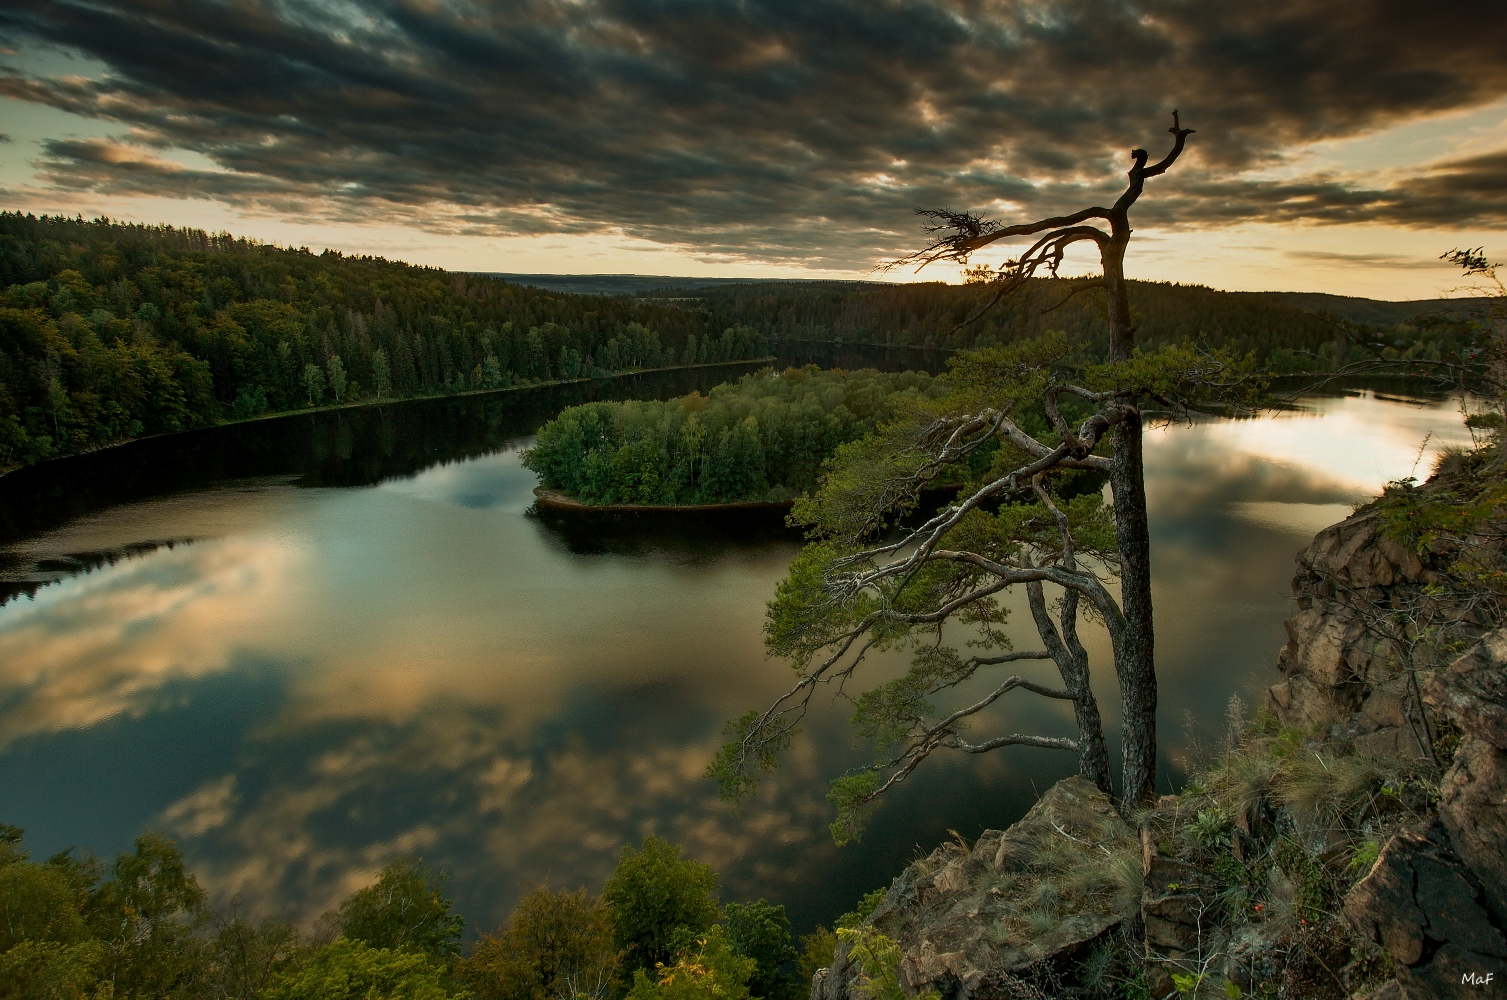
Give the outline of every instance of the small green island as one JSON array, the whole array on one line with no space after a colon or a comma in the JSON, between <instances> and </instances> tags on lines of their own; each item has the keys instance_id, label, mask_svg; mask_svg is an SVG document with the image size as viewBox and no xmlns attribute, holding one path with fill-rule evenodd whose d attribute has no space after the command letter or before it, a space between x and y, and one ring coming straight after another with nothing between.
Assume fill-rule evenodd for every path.
<instances>
[{"instance_id":1,"label":"small green island","mask_svg":"<svg viewBox=\"0 0 1507 1000\"><path fill-rule=\"evenodd\" d=\"M523 464L540 475L542 494L589 506L693 506L788 503L816 485L823 463L841 445L864 437L913 401L939 398L947 392L943 381L925 373L827 370L809 366L777 373L769 368L712 389L705 397L696 392L666 401L596 402L570 407L541 429Z\"/></svg>"}]
</instances>

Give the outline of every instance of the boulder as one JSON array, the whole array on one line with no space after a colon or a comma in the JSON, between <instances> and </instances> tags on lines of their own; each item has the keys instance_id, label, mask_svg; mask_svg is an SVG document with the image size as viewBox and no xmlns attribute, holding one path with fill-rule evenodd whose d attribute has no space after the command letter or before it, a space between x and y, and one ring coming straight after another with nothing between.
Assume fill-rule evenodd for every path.
<instances>
[{"instance_id":1,"label":"boulder","mask_svg":"<svg viewBox=\"0 0 1507 1000\"><path fill-rule=\"evenodd\" d=\"M1380 536L1377 530L1379 517L1373 509L1362 509L1343 521L1321 530L1298 558L1300 568L1315 576L1327 579L1340 588L1356 591L1390 587L1400 582L1416 582L1423 578L1424 567L1419 557L1405 546Z\"/></svg>"},{"instance_id":2,"label":"boulder","mask_svg":"<svg viewBox=\"0 0 1507 1000\"><path fill-rule=\"evenodd\" d=\"M1384 948L1396 962L1402 991L1411 1000L1479 996L1476 988L1468 983L1468 975L1492 975L1492 982L1500 982L1507 971L1507 940L1491 920L1483 898L1450 846L1448 834L1436 821L1420 829L1401 832L1387 843L1370 872L1350 890L1344 901L1344 916L1361 936Z\"/></svg>"},{"instance_id":3,"label":"boulder","mask_svg":"<svg viewBox=\"0 0 1507 1000\"><path fill-rule=\"evenodd\" d=\"M1424 686L1424 699L1438 712L1470 736L1487 742L1499 749L1507 750L1507 629L1498 629L1484 637L1446 669L1435 672Z\"/></svg>"},{"instance_id":4,"label":"boulder","mask_svg":"<svg viewBox=\"0 0 1507 1000\"><path fill-rule=\"evenodd\" d=\"M1085 863L1104 864L1111 853L1128 854L1133 862L1140 845L1103 792L1081 776L1062 780L1048 790L1023 819L1005 831L988 831L969 849L958 843L945 844L923 860L910 865L895 881L867 922L900 945L900 977L908 993L938 992L947 1000L1004 1000L1031 995L1033 971L1060 967L1135 912L1133 895L1117 901L1112 895L1057 892L1038 862L1043 849L1055 849L1061 857L1080 853ZM850 1000L849 987L854 974L847 961L846 946L840 942L832 966L813 980L812 1000Z\"/></svg>"}]
</instances>

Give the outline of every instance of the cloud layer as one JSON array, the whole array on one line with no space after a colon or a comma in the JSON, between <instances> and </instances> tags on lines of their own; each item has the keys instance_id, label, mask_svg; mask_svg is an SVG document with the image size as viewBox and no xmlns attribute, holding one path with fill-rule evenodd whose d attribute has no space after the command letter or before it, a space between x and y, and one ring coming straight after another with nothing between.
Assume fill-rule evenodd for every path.
<instances>
[{"instance_id":1,"label":"cloud layer","mask_svg":"<svg viewBox=\"0 0 1507 1000\"><path fill-rule=\"evenodd\" d=\"M817 266L861 266L914 244L913 206L943 204L1030 215L1113 196L1130 145L1161 149L1172 106L1197 130L1188 160L1147 199L1141 222L1207 226L1247 221L1384 222L1402 226L1495 225L1507 220L1507 151L1429 163L1410 172L1277 177L1294 149L1440 112L1476 106L1507 94L1507 12L1484 1L1443 5L1297 0L1243 6L1178 2L927 0L526 0L497 4L395 0L365 4L295 0L103 0L86 4L47 0L0 12L5 43L23 53L54 45L109 67L97 79L12 70L0 78L0 94L122 125L117 139L47 142L38 168L52 186L98 193L209 197L247 209L351 221L400 221L444 232L480 234L613 231L734 259L805 260Z\"/></svg>"}]
</instances>

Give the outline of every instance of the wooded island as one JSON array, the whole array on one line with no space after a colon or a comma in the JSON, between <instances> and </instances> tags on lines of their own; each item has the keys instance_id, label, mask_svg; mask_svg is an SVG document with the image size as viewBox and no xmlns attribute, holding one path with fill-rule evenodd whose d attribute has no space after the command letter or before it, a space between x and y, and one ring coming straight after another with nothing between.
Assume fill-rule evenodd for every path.
<instances>
[{"instance_id":1,"label":"wooded island","mask_svg":"<svg viewBox=\"0 0 1507 1000\"><path fill-rule=\"evenodd\" d=\"M815 487L823 463L840 445L861 439L912 401L938 398L945 392L942 383L928 374L826 371L810 366L777 374L769 369L714 388L707 397L696 393L666 401L599 402L570 407L541 429L523 464L539 474L543 485L590 505L682 505L785 502Z\"/></svg>"}]
</instances>

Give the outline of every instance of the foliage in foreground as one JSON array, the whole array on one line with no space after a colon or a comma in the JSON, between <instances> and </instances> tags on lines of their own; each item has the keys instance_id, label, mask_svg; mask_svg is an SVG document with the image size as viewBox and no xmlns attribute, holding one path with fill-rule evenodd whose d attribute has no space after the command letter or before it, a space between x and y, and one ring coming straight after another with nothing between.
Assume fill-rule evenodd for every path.
<instances>
[{"instance_id":1,"label":"foliage in foreground","mask_svg":"<svg viewBox=\"0 0 1507 1000\"><path fill-rule=\"evenodd\" d=\"M757 968L757 961L740 954L734 947L725 928L719 925L709 928L691 947L678 952L673 964L657 963L652 976L644 968L635 971L633 988L628 993L629 1000L754 1000L747 985Z\"/></svg>"},{"instance_id":2,"label":"foliage in foreground","mask_svg":"<svg viewBox=\"0 0 1507 1000\"><path fill-rule=\"evenodd\" d=\"M522 899L502 927L492 934L483 934L468 957L460 965L459 974L481 1000L548 1000L559 997L598 997L614 995L620 987L621 953L615 941L612 912L601 899L591 899L583 888L577 892L553 891L541 885Z\"/></svg>"},{"instance_id":3,"label":"foliage in foreground","mask_svg":"<svg viewBox=\"0 0 1507 1000\"><path fill-rule=\"evenodd\" d=\"M838 446L861 438L909 406L940 394L938 381L923 373L823 371L810 366L777 374L766 370L714 388L706 398L696 393L666 401L597 402L568 408L541 430L524 463L539 474L544 485L588 503L682 504L788 500L816 486L824 462Z\"/></svg>"},{"instance_id":4,"label":"foliage in foreground","mask_svg":"<svg viewBox=\"0 0 1507 1000\"><path fill-rule=\"evenodd\" d=\"M444 894L446 878L412 857L398 858L326 918L335 935L307 938L286 921L252 919L232 907L216 915L173 841L150 833L112 863L64 852L38 864L21 849L21 830L0 825L0 1000L544 1000L786 1000L799 1000L805 989L788 971L797 954L784 908L764 902L718 905L716 872L702 862L682 858L680 848L652 835L638 848L626 847L601 897L540 886L525 896L502 926L460 954L461 920Z\"/></svg>"},{"instance_id":5,"label":"foliage in foreground","mask_svg":"<svg viewBox=\"0 0 1507 1000\"><path fill-rule=\"evenodd\" d=\"M471 993L454 988L444 962L422 951L375 948L361 941L341 938L318 950L296 970L281 977L260 994L266 1000L362 1000L379 997L389 1000L471 1000Z\"/></svg>"}]
</instances>

